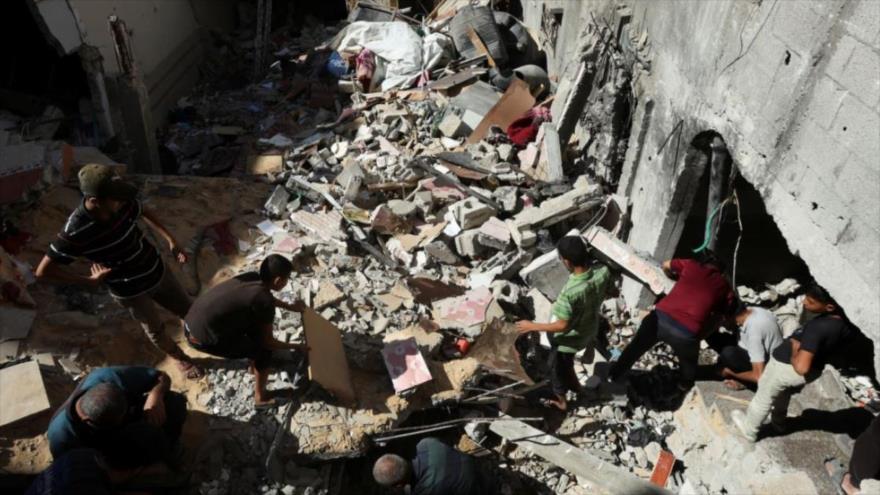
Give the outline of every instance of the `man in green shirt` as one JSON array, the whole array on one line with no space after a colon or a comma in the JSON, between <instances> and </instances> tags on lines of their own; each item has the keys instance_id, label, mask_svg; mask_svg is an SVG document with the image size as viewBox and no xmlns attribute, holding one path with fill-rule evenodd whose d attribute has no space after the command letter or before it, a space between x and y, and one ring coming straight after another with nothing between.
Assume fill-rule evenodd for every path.
<instances>
[{"instance_id":1,"label":"man in green shirt","mask_svg":"<svg viewBox=\"0 0 880 495\"><path fill-rule=\"evenodd\" d=\"M562 261L571 274L565 286L551 308L556 321L549 323L540 323L524 320L516 322L518 330L522 334L541 331L550 333L551 351L549 364L551 371L551 387L556 400L549 400L550 404L563 411L567 410L566 391L571 390L577 392L583 390L574 371L574 355L581 350L594 345L598 332L600 306L606 295L611 279L610 269L602 265L590 267L591 261L584 242L579 236L567 236L558 241L557 250Z\"/></svg>"}]
</instances>

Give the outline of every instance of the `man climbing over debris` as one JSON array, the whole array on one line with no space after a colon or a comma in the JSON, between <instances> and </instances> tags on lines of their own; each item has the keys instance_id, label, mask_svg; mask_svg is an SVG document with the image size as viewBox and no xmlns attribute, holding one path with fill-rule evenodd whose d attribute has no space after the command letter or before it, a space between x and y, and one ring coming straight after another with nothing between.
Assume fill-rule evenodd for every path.
<instances>
[{"instance_id":1,"label":"man climbing over debris","mask_svg":"<svg viewBox=\"0 0 880 495\"><path fill-rule=\"evenodd\" d=\"M691 389L696 376L701 336L714 329L716 321L730 313L735 299L731 286L724 275L725 265L710 250L701 251L700 260L675 259L664 262L662 266L667 275L677 280L673 288L642 321L634 338L626 347L617 361L612 364L608 377L615 382L629 371L636 361L661 340L671 346L679 361L680 373L678 388L683 391Z\"/></svg>"},{"instance_id":2,"label":"man climbing over debris","mask_svg":"<svg viewBox=\"0 0 880 495\"><path fill-rule=\"evenodd\" d=\"M548 332L551 344L551 351L549 360L551 388L555 399L549 399L549 404L563 411L567 410L566 391L580 392L584 389L579 382L574 369L574 355L584 349L591 353L598 334L599 324L599 308L606 295L611 282L611 272L606 266L593 264L583 239L578 236L565 236L558 242L557 249L560 259L571 274L567 282L552 307L553 322L541 323L525 320L518 321L516 325L521 334L532 332Z\"/></svg>"},{"instance_id":3,"label":"man climbing over debris","mask_svg":"<svg viewBox=\"0 0 880 495\"><path fill-rule=\"evenodd\" d=\"M435 438L428 437L421 440L417 445L415 458L410 462L395 454L385 454L376 461L373 468L373 475L376 482L384 487L402 489L409 487L408 493L412 495L490 495L495 492L491 483L478 467L475 459L448 446Z\"/></svg>"},{"instance_id":4,"label":"man climbing over debris","mask_svg":"<svg viewBox=\"0 0 880 495\"><path fill-rule=\"evenodd\" d=\"M259 409L271 408L281 404L266 389L272 353L277 350L294 350L306 352L308 348L302 344L287 343L276 340L273 335L273 325L276 307L299 312L304 311L304 304L300 301L288 303L275 298L271 291L279 291L287 285L295 264L281 255L272 254L262 261L259 272L247 272L220 283L197 298L185 319L185 334L190 345L201 352L230 359L249 359L250 370L255 376L255 407Z\"/></svg>"},{"instance_id":5,"label":"man climbing over debris","mask_svg":"<svg viewBox=\"0 0 880 495\"><path fill-rule=\"evenodd\" d=\"M758 432L767 415L771 413L771 425L776 431L784 432L789 403L792 395L820 376L825 365L848 341L853 334L851 325L842 309L826 290L818 285L813 285L806 292L803 304L804 310L817 315L780 344L772 353L771 358L758 383L758 389L751 401L745 414L739 410L733 411L732 420L743 435L751 442L757 441Z\"/></svg>"},{"instance_id":6,"label":"man climbing over debris","mask_svg":"<svg viewBox=\"0 0 880 495\"><path fill-rule=\"evenodd\" d=\"M91 163L80 170L78 176L83 199L71 215L34 272L37 278L93 286L106 285L114 299L139 322L153 345L171 358L189 379L201 378L201 372L165 331L156 303L182 319L189 309L191 300L163 261L156 249L145 237L138 224L138 220L142 219L167 242L171 253L179 263L186 263L189 259L180 249L175 239L152 212L146 209L136 197L137 189L117 176L110 167ZM90 275L77 274L63 267L82 257L92 263Z\"/></svg>"},{"instance_id":7,"label":"man climbing over debris","mask_svg":"<svg viewBox=\"0 0 880 495\"><path fill-rule=\"evenodd\" d=\"M726 386L733 389L742 389L744 384L757 384L759 380L772 351L782 342L782 335L775 315L766 309L758 307L751 307L739 302L733 316L732 321L738 328L738 336L734 334L715 332L705 340L719 355L717 366Z\"/></svg>"},{"instance_id":8,"label":"man climbing over debris","mask_svg":"<svg viewBox=\"0 0 880 495\"><path fill-rule=\"evenodd\" d=\"M170 391L171 380L167 374L153 368L137 366L121 366L95 369L81 381L74 391L56 412L49 425L47 434L50 450L55 460L72 449L87 448L95 449L120 468L133 468L158 464L159 470L178 467L182 450L179 439L187 413L186 399L183 395Z\"/></svg>"}]
</instances>

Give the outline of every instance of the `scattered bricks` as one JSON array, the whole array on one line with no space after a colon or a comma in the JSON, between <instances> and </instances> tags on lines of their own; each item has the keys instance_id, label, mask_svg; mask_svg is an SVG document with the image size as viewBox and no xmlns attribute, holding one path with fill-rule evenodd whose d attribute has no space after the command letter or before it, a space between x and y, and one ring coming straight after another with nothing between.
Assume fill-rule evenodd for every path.
<instances>
[{"instance_id":1,"label":"scattered bricks","mask_svg":"<svg viewBox=\"0 0 880 495\"><path fill-rule=\"evenodd\" d=\"M459 138L468 134L470 129L459 116L449 111L438 126L438 130L445 136L449 138Z\"/></svg>"},{"instance_id":2,"label":"scattered bricks","mask_svg":"<svg viewBox=\"0 0 880 495\"><path fill-rule=\"evenodd\" d=\"M321 284L313 300L315 310L320 310L328 306L336 304L344 299L345 295L336 285L328 281L321 282Z\"/></svg>"},{"instance_id":3,"label":"scattered bricks","mask_svg":"<svg viewBox=\"0 0 880 495\"><path fill-rule=\"evenodd\" d=\"M413 202L418 210L420 211L423 217L426 217L432 213L434 205L434 197L432 191L417 191L413 197Z\"/></svg>"},{"instance_id":4,"label":"scattered bricks","mask_svg":"<svg viewBox=\"0 0 880 495\"><path fill-rule=\"evenodd\" d=\"M281 185L277 185L274 190L264 205L264 209L270 218L280 218L286 210L290 195L286 188Z\"/></svg>"},{"instance_id":5,"label":"scattered bricks","mask_svg":"<svg viewBox=\"0 0 880 495\"><path fill-rule=\"evenodd\" d=\"M450 265L458 265L461 261L458 257L447 244L446 242L439 240L427 244L424 248L429 257L440 263Z\"/></svg>"},{"instance_id":6,"label":"scattered bricks","mask_svg":"<svg viewBox=\"0 0 880 495\"><path fill-rule=\"evenodd\" d=\"M567 281L569 273L565 266L559 258L555 249L537 258L519 272L522 279L531 287L537 289L551 301L555 300Z\"/></svg>"},{"instance_id":7,"label":"scattered bricks","mask_svg":"<svg viewBox=\"0 0 880 495\"><path fill-rule=\"evenodd\" d=\"M357 197L360 191L362 185L363 177L358 175L351 175L348 181L345 185L343 195L344 199L348 201L354 201Z\"/></svg>"},{"instance_id":8,"label":"scattered bricks","mask_svg":"<svg viewBox=\"0 0 880 495\"><path fill-rule=\"evenodd\" d=\"M511 162L514 157L514 147L510 144L505 143L497 146L496 150L498 154L499 159L503 162Z\"/></svg>"},{"instance_id":9,"label":"scattered bricks","mask_svg":"<svg viewBox=\"0 0 880 495\"><path fill-rule=\"evenodd\" d=\"M511 241L511 235L510 230L505 222L495 217L490 217L479 229L477 240L481 245L498 250L505 250Z\"/></svg>"},{"instance_id":10,"label":"scattered bricks","mask_svg":"<svg viewBox=\"0 0 880 495\"><path fill-rule=\"evenodd\" d=\"M470 229L481 225L496 214L495 209L489 206L484 204L473 198L467 198L450 206L450 211L452 211L458 224L464 229Z\"/></svg>"},{"instance_id":11,"label":"scattered bricks","mask_svg":"<svg viewBox=\"0 0 880 495\"><path fill-rule=\"evenodd\" d=\"M395 199L387 202L386 206L390 209L392 213L402 218L412 217L416 212L417 208L415 204L409 201Z\"/></svg>"},{"instance_id":12,"label":"scattered bricks","mask_svg":"<svg viewBox=\"0 0 880 495\"><path fill-rule=\"evenodd\" d=\"M658 263L646 257L639 255L634 249L615 237L609 232L601 227L596 226L589 229L583 236L588 243L592 246L599 257L620 267L626 274L647 286L655 295L668 294L675 282L667 277Z\"/></svg>"},{"instance_id":13,"label":"scattered bricks","mask_svg":"<svg viewBox=\"0 0 880 495\"><path fill-rule=\"evenodd\" d=\"M370 216L370 221L372 229L377 233L390 235L407 233L411 230L412 226L411 222L406 219L394 214L391 208L383 204L374 209Z\"/></svg>"},{"instance_id":14,"label":"scattered bricks","mask_svg":"<svg viewBox=\"0 0 880 495\"><path fill-rule=\"evenodd\" d=\"M462 231L455 239L455 244L458 254L465 257L474 258L480 257L484 252L484 247L477 242L477 238L480 230L476 229Z\"/></svg>"},{"instance_id":15,"label":"scattered bricks","mask_svg":"<svg viewBox=\"0 0 880 495\"><path fill-rule=\"evenodd\" d=\"M564 174L562 164L562 152L560 144L560 138L553 123L543 123L539 135L543 133L543 139L541 142L540 151L534 171L530 172L526 169L522 170L531 176L535 179L552 183L564 180Z\"/></svg>"},{"instance_id":16,"label":"scattered bricks","mask_svg":"<svg viewBox=\"0 0 880 495\"><path fill-rule=\"evenodd\" d=\"M517 210L520 205L519 198L519 189L514 186L502 186L497 188L493 192L493 197L499 204L504 212L513 213Z\"/></svg>"},{"instance_id":17,"label":"scattered bricks","mask_svg":"<svg viewBox=\"0 0 880 495\"><path fill-rule=\"evenodd\" d=\"M514 240L519 245L523 246L523 235L517 233L550 226L560 222L565 219L588 210L599 205L603 202L601 188L594 185L586 187L574 189L562 195L546 200L538 207L524 209L511 220L511 230L514 234Z\"/></svg>"}]
</instances>

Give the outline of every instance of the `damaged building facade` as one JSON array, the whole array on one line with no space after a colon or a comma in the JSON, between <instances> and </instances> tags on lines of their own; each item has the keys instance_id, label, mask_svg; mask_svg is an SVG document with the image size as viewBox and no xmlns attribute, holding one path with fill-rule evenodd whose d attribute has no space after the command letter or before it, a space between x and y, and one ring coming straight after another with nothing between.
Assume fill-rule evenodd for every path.
<instances>
[{"instance_id":1,"label":"damaged building facade","mask_svg":"<svg viewBox=\"0 0 880 495\"><path fill-rule=\"evenodd\" d=\"M582 61L583 27L593 19L608 23L620 45L629 51L633 65L631 131L616 193L629 197L632 206L629 244L659 260L676 256L689 216L707 219L706 211L692 211L707 202L697 197L702 174L716 167L706 136L718 136L740 176L756 190L791 253L801 258L811 273L843 305L852 321L874 341L875 367L880 370L880 189L880 144L878 112L880 108L880 15L876 1L791 2L781 1L748 2L532 1L523 1L523 22L541 33L548 58L548 70L564 81L576 78ZM775 268L787 261L768 245L777 241L753 223L760 233L749 233L749 218L744 218L743 241L767 247L766 252L740 263L740 270L764 270L768 277L761 281L772 284L789 275ZM645 289L628 279L623 290L630 304L646 305ZM731 259L736 238L719 250ZM695 249L703 239L700 235L691 246Z\"/></svg>"},{"instance_id":2,"label":"damaged building facade","mask_svg":"<svg viewBox=\"0 0 880 495\"><path fill-rule=\"evenodd\" d=\"M25 48L0 67L0 409L0 492L14 492L57 463L46 431L53 414L89 373L104 366L145 365L167 373L173 392L185 395L188 415L180 438L185 454L163 466L178 472L157 492L199 495L387 494L373 467L385 453L412 457L425 436L468 456L504 495L622 493L832 493L840 483L826 472L825 459L855 459L854 443L880 411L880 309L880 2L873 0L326 0L11 0L0 7L0 22L27 27ZM161 324L195 367L180 366L101 283L79 285L47 276L45 262L87 193L76 172L90 162L109 166L137 191L145 238L193 301L239 274L262 271L264 259L293 265L289 280L273 279L271 335L282 348L264 376L271 401L260 401L257 362L214 355L185 324L191 319L159 309ZM728 266L715 276L726 298L759 308L781 341L811 320L803 302L813 281L827 288L862 334L846 341L846 363L824 362L792 400L785 433L762 431L755 443L735 422L756 397L752 378L728 379L724 350L746 350L735 322L693 325L691 363L669 342L653 346L619 376L615 370L650 332L655 303L672 295L677 282L663 260L699 257L708 247ZM590 338L561 352L553 326L581 269L600 281L578 326ZM559 394L560 352L569 354L573 386ZM69 265L72 274L90 270L86 255ZM736 345L709 343L707 326ZM700 369L696 380L682 380L683 363ZM571 250L584 257L584 266L569 266Z\"/></svg>"}]
</instances>

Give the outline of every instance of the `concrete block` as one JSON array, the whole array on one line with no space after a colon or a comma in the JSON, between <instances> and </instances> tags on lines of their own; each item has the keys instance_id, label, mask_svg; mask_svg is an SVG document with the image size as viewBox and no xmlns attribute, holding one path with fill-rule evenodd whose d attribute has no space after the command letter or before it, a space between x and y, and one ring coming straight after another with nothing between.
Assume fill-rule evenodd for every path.
<instances>
[{"instance_id":1,"label":"concrete block","mask_svg":"<svg viewBox=\"0 0 880 495\"><path fill-rule=\"evenodd\" d=\"M868 106L874 108L880 99L880 53L863 43L857 42L850 58L843 71L834 76L844 87Z\"/></svg>"},{"instance_id":2,"label":"concrete block","mask_svg":"<svg viewBox=\"0 0 880 495\"><path fill-rule=\"evenodd\" d=\"M462 256L472 258L478 257L485 252L484 247L477 242L477 237L479 233L478 229L463 230L455 239L456 252Z\"/></svg>"},{"instance_id":3,"label":"concrete block","mask_svg":"<svg viewBox=\"0 0 880 495\"><path fill-rule=\"evenodd\" d=\"M629 276L634 278L650 288L653 293L657 295L669 293L674 285L674 281L666 276L658 262L639 254L635 250L603 228L597 226L589 229L583 237L594 249L597 255L618 266Z\"/></svg>"},{"instance_id":4,"label":"concrete block","mask_svg":"<svg viewBox=\"0 0 880 495\"><path fill-rule=\"evenodd\" d=\"M439 131L445 136L449 138L459 138L469 134L470 129L468 127L460 117L454 113L448 112L444 117L438 127Z\"/></svg>"},{"instance_id":5,"label":"concrete block","mask_svg":"<svg viewBox=\"0 0 880 495\"><path fill-rule=\"evenodd\" d=\"M458 257L447 244L445 241L437 240L426 245L424 249L429 257L442 264L455 265L459 264L461 261Z\"/></svg>"},{"instance_id":6,"label":"concrete block","mask_svg":"<svg viewBox=\"0 0 880 495\"><path fill-rule=\"evenodd\" d=\"M826 130L831 128L834 119L846 94L846 90L828 76L821 76L817 82L812 93L809 106L806 112L806 116L817 123Z\"/></svg>"},{"instance_id":7,"label":"concrete block","mask_svg":"<svg viewBox=\"0 0 880 495\"><path fill-rule=\"evenodd\" d=\"M850 94L845 97L832 126L831 135L866 163L876 163L880 154L880 139L878 139L878 129L880 129L880 117L874 109L868 107Z\"/></svg>"},{"instance_id":8,"label":"concrete block","mask_svg":"<svg viewBox=\"0 0 880 495\"><path fill-rule=\"evenodd\" d=\"M880 228L880 207L877 207L877 197L880 190L880 170L877 166L871 167L857 159L853 158L844 165L833 182L835 191L843 198L847 198L849 203L852 207L852 214L856 217L861 219L868 225Z\"/></svg>"},{"instance_id":9,"label":"concrete block","mask_svg":"<svg viewBox=\"0 0 880 495\"><path fill-rule=\"evenodd\" d=\"M839 82L844 71L855 49L860 42L851 36L844 35L837 41L835 46L829 57L825 70L826 74Z\"/></svg>"},{"instance_id":10,"label":"concrete block","mask_svg":"<svg viewBox=\"0 0 880 495\"><path fill-rule=\"evenodd\" d=\"M572 216L590 209L601 204L601 188L596 185L575 189L556 197L546 200L538 207L524 209L511 220L513 225L511 229L514 233L514 241L521 245L517 237L516 231L522 232L550 226L560 222Z\"/></svg>"},{"instance_id":11,"label":"concrete block","mask_svg":"<svg viewBox=\"0 0 880 495\"><path fill-rule=\"evenodd\" d=\"M477 241L482 245L486 247L498 250L505 250L511 241L511 233L507 224L496 217L492 217L480 226Z\"/></svg>"},{"instance_id":12,"label":"concrete block","mask_svg":"<svg viewBox=\"0 0 880 495\"><path fill-rule=\"evenodd\" d=\"M547 182L557 182L564 179L562 159L563 159L559 135L554 124L547 122L542 125L544 137L537 169L540 176Z\"/></svg>"},{"instance_id":13,"label":"concrete block","mask_svg":"<svg viewBox=\"0 0 880 495\"><path fill-rule=\"evenodd\" d=\"M40 370L40 366L37 361L28 361L0 370L0 390L3 390L4 397L0 405L0 426L7 425L49 409L50 404Z\"/></svg>"},{"instance_id":14,"label":"concrete block","mask_svg":"<svg viewBox=\"0 0 880 495\"><path fill-rule=\"evenodd\" d=\"M803 54L811 53L813 47L822 43L822 37L816 35L823 31L827 16L822 16L811 8L813 2L788 2L777 6L772 14L768 28L765 32L779 38L795 50ZM763 40L758 39L759 43Z\"/></svg>"},{"instance_id":15,"label":"concrete block","mask_svg":"<svg viewBox=\"0 0 880 495\"><path fill-rule=\"evenodd\" d=\"M520 205L519 196L519 189L515 186L502 186L497 188L493 192L493 197L501 206L504 212L512 213L516 211Z\"/></svg>"},{"instance_id":16,"label":"concrete block","mask_svg":"<svg viewBox=\"0 0 880 495\"><path fill-rule=\"evenodd\" d=\"M290 195L286 188L281 185L277 185L263 207L270 218L280 218L284 213L289 200Z\"/></svg>"},{"instance_id":17,"label":"concrete block","mask_svg":"<svg viewBox=\"0 0 880 495\"><path fill-rule=\"evenodd\" d=\"M543 294L551 301L555 301L569 277L569 272L558 256L556 249L536 258L528 265L519 272L521 277L529 287L539 290Z\"/></svg>"},{"instance_id":18,"label":"concrete block","mask_svg":"<svg viewBox=\"0 0 880 495\"><path fill-rule=\"evenodd\" d=\"M452 211L458 224L464 229L469 229L478 227L497 213L493 207L484 204L474 198L466 198L450 206L450 211Z\"/></svg>"},{"instance_id":19,"label":"concrete block","mask_svg":"<svg viewBox=\"0 0 880 495\"><path fill-rule=\"evenodd\" d=\"M850 17L844 21L844 25L847 31L855 37L866 43L877 42L880 37L880 4L875 0L858 0L854 9Z\"/></svg>"}]
</instances>

